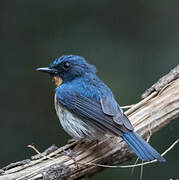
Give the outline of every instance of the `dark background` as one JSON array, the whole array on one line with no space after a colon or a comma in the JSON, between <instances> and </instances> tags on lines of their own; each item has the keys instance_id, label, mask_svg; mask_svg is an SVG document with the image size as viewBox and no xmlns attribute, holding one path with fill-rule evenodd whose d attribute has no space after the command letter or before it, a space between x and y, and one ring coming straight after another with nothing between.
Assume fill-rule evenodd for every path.
<instances>
[{"instance_id":1,"label":"dark background","mask_svg":"<svg viewBox=\"0 0 179 180\"><path fill-rule=\"evenodd\" d=\"M97 1L93 0L88 1L80 0L76 1L72 0L55 0L51 1L43 0L12 0L0 0L0 7L0 107L0 144L0 168L8 164L8 163L27 158L35 153L26 147L29 144L34 144L41 151L53 144L60 146L64 145L69 137L62 129L55 113L53 101L54 93L54 86L50 81L52 80L47 75L36 72L35 68L48 65L57 57L66 54L75 54L83 56L92 64L94 64L98 67L99 71L98 75L110 86L116 97L120 105L126 105L135 103L140 100L141 93L161 77L178 64L179 52L179 0L152 0L148 1L110 0ZM179 147L178 145L166 155L167 162L152 164L144 167L144 180L157 179L174 179L179 178ZM152 136L152 145L161 153L179 137L178 129L179 123L175 121ZM93 180L102 179L139 179L139 168L137 168L133 176L130 176L130 169L109 169L92 178Z\"/></svg>"}]
</instances>

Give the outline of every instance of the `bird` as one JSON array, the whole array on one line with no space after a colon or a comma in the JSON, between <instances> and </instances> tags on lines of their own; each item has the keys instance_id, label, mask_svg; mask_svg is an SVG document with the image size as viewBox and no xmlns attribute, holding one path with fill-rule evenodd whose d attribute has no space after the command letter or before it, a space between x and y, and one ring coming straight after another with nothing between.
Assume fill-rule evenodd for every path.
<instances>
[{"instance_id":1,"label":"bird","mask_svg":"<svg viewBox=\"0 0 179 180\"><path fill-rule=\"evenodd\" d=\"M76 55L65 55L55 59L48 67L38 68L35 70L42 72L50 74L51 75L56 86L55 93L55 107L57 115L60 121L61 125L68 134L77 140L84 139L87 141L99 140L103 139L108 136L114 136L121 137L133 150L139 158L143 161L150 161L156 159L161 162L166 161L164 157L159 154L155 149L140 136L134 131L134 128L130 121L121 108L115 99L114 95L110 89L97 75L97 68L93 65L88 63L84 57Z\"/></svg>"}]
</instances>

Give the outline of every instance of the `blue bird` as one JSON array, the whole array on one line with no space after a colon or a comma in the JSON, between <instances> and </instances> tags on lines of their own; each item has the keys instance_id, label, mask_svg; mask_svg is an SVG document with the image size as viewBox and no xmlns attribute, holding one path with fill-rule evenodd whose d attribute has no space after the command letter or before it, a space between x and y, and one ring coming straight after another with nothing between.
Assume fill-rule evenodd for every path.
<instances>
[{"instance_id":1,"label":"blue bird","mask_svg":"<svg viewBox=\"0 0 179 180\"><path fill-rule=\"evenodd\" d=\"M39 68L36 70L43 72L49 73L54 79L56 85L55 102L55 108L60 121L62 126L66 132L74 138L78 140L84 138L89 141L94 140L98 140L103 139L106 135L121 136L126 143L131 146L134 151L138 157L142 160L146 161L150 161L156 159L159 161L165 161L165 159L152 147L135 132L133 127L129 120L120 107L116 101L112 92L109 88L104 82L100 80L96 74L97 70L95 66L88 64L86 60L83 57L74 55L66 55L56 59L49 67L43 68Z\"/></svg>"}]
</instances>

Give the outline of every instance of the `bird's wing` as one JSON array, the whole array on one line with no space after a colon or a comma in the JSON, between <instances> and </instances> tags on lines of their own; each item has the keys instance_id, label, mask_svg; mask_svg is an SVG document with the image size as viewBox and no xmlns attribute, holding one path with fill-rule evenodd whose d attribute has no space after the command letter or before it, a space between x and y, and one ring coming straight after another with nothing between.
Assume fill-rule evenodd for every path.
<instances>
[{"instance_id":1,"label":"bird's wing","mask_svg":"<svg viewBox=\"0 0 179 180\"><path fill-rule=\"evenodd\" d=\"M108 106L106 106L107 102L102 100L99 102L89 98L76 93L66 91L62 93L58 93L58 90L56 93L57 102L61 103L64 106L70 111L83 120L87 122L88 121L89 121L99 127L116 135L121 135L126 132L128 132L134 128L127 125L127 127L125 122L124 124L122 119L121 121L120 118L122 118L122 115L117 116L117 114L110 114L112 112L116 112L117 113L117 109L110 109L110 113L106 110ZM116 116L116 119L112 118ZM127 121L129 121L128 118Z\"/></svg>"},{"instance_id":2,"label":"bird's wing","mask_svg":"<svg viewBox=\"0 0 179 180\"><path fill-rule=\"evenodd\" d=\"M105 96L107 97L103 97L100 102L101 104L102 109L105 114L108 115L112 116L113 117L113 121L118 124L120 125L124 125L127 129L132 130L134 129L131 123L127 117L123 112L123 111L115 100L113 96Z\"/></svg>"}]
</instances>

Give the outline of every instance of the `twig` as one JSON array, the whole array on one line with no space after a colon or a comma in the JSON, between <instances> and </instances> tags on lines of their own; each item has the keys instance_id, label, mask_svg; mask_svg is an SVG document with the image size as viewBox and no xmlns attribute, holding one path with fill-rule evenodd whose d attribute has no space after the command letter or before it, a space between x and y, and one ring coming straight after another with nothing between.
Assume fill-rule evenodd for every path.
<instances>
[{"instance_id":1,"label":"twig","mask_svg":"<svg viewBox=\"0 0 179 180\"><path fill-rule=\"evenodd\" d=\"M54 158L49 157L40 152L34 145L29 145L26 147L33 149L36 153L42 157L47 158L53 160Z\"/></svg>"},{"instance_id":2,"label":"twig","mask_svg":"<svg viewBox=\"0 0 179 180\"><path fill-rule=\"evenodd\" d=\"M131 108L136 104L132 104L132 105L120 106L122 109L127 109Z\"/></svg>"},{"instance_id":3,"label":"twig","mask_svg":"<svg viewBox=\"0 0 179 180\"><path fill-rule=\"evenodd\" d=\"M100 167L109 168L127 168L140 167L145 165L150 164L157 162L157 160L151 160L153 161L139 163L139 164L130 165L120 166L115 166L107 165L92 163L81 163L79 164L87 165L91 165ZM175 145L179 142L179 139L177 139L171 146L164 151L161 155L162 156L166 155L169 151L173 149Z\"/></svg>"}]
</instances>

